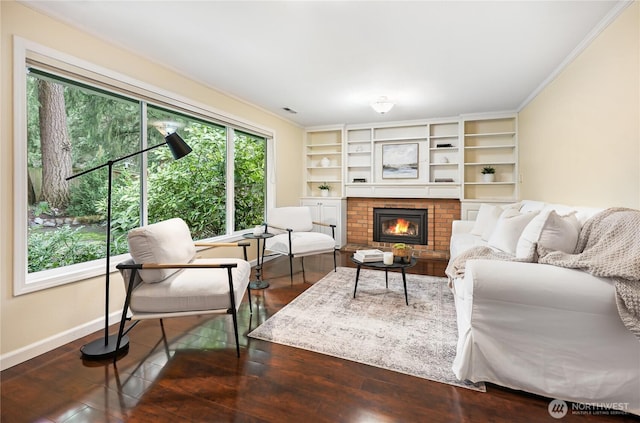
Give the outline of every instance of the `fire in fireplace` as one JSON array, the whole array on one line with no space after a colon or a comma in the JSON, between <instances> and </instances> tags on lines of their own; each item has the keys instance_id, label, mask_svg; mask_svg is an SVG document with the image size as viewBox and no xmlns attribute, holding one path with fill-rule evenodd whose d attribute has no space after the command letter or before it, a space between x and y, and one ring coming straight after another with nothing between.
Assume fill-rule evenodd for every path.
<instances>
[{"instance_id":1,"label":"fire in fireplace","mask_svg":"<svg viewBox=\"0 0 640 423\"><path fill-rule=\"evenodd\" d=\"M399 242L412 244L427 245L427 209L421 209L378 208L374 208L373 221L374 225L373 232L373 241L395 243Z\"/></svg>"}]
</instances>

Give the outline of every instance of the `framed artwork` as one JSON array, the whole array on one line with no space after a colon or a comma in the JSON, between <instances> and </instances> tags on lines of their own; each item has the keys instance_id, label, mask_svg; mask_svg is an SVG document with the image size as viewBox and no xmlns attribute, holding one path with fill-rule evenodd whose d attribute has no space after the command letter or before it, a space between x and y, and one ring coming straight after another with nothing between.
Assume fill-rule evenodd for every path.
<instances>
[{"instance_id":1,"label":"framed artwork","mask_svg":"<svg viewBox=\"0 0 640 423\"><path fill-rule=\"evenodd\" d=\"M382 146L382 179L405 179L418 178L418 143L412 143L408 144L390 144Z\"/></svg>"}]
</instances>

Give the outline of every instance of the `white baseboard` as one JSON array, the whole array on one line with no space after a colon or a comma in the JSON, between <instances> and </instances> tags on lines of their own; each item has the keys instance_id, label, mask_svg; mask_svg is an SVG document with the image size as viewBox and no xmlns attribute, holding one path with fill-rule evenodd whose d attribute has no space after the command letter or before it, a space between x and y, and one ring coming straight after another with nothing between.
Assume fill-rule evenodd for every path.
<instances>
[{"instance_id":1,"label":"white baseboard","mask_svg":"<svg viewBox=\"0 0 640 423\"><path fill-rule=\"evenodd\" d=\"M90 334L104 329L104 318L99 318L94 320L26 346L10 352L0 355L0 370L4 370L26 361ZM120 321L122 310L111 313L109 316L110 325Z\"/></svg>"}]
</instances>

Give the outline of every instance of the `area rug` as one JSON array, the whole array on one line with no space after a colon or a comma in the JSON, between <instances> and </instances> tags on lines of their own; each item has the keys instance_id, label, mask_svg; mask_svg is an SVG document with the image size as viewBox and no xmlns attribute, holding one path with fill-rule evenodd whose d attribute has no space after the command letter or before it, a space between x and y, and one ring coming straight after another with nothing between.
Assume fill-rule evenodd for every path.
<instances>
[{"instance_id":1,"label":"area rug","mask_svg":"<svg viewBox=\"0 0 640 423\"><path fill-rule=\"evenodd\" d=\"M331 272L312 286L253 331L248 336L254 338L308 350L418 377L484 392L484 383L475 384L457 380L451 368L456 349L457 333L454 300L445 278L407 274L407 287L409 306L405 304L401 273L389 272L389 287L385 288L385 272L362 268L355 300L353 296L356 268L339 267L336 272Z\"/></svg>"}]
</instances>

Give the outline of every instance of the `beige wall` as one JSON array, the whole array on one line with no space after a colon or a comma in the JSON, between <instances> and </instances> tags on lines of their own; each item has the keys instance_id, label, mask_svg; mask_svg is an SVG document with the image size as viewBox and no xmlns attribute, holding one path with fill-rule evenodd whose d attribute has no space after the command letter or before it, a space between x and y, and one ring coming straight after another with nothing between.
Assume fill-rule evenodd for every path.
<instances>
[{"instance_id":1,"label":"beige wall","mask_svg":"<svg viewBox=\"0 0 640 423\"><path fill-rule=\"evenodd\" d=\"M276 163L297 163L298 165L281 166L276 174L277 205L297 205L302 185L290 183L300 180L303 132L301 128L264 111L185 78L169 70L47 17L12 1L1 1L0 6L2 41L0 52L2 63L0 74L1 81L0 184L0 250L1 254L0 269L0 355L10 353L97 319L103 315L104 277L92 279L17 297L12 297L13 225L13 182L12 49L12 35L18 36L115 71L222 111L276 131ZM112 277L111 292L111 310L117 310L122 306L123 289L118 275Z\"/></svg>"},{"instance_id":2,"label":"beige wall","mask_svg":"<svg viewBox=\"0 0 640 423\"><path fill-rule=\"evenodd\" d=\"M608 27L549 85L519 113L519 160L522 177L521 198L541 200L575 205L640 207L640 66L639 4L637 1L629 7Z\"/></svg>"}]
</instances>

